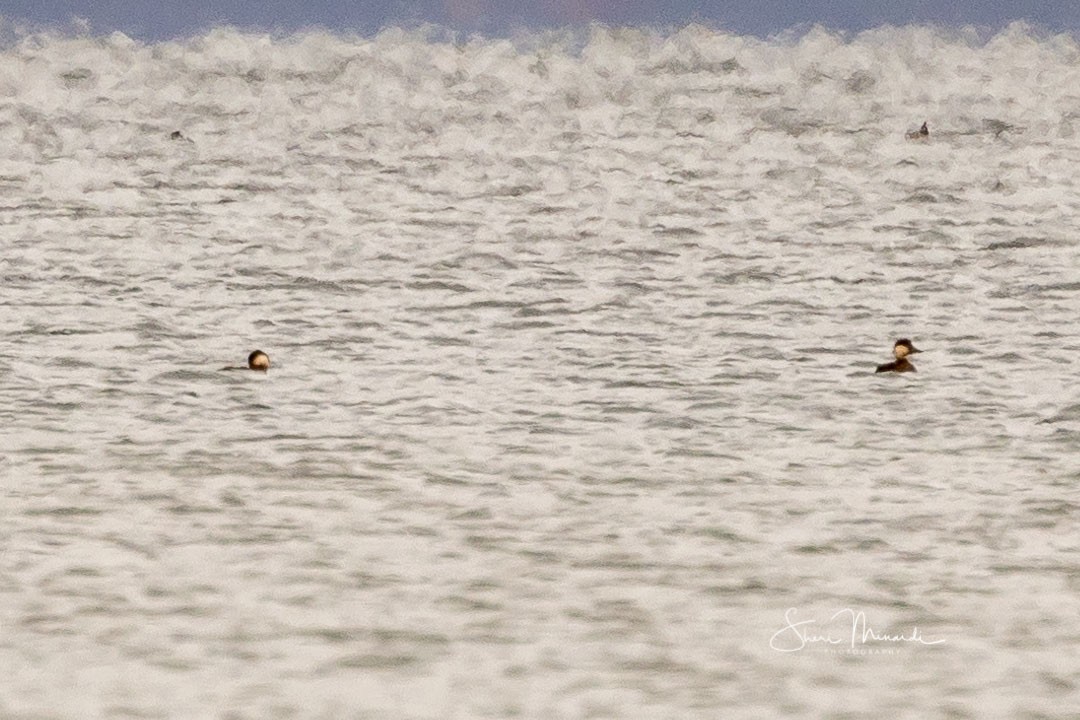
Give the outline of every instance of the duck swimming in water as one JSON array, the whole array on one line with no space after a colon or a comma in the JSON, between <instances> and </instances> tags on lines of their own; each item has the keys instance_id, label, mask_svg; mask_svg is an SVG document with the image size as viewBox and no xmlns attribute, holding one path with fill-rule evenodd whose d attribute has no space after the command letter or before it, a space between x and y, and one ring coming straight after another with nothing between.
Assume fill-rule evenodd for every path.
<instances>
[{"instance_id":1,"label":"duck swimming in water","mask_svg":"<svg viewBox=\"0 0 1080 720\"><path fill-rule=\"evenodd\" d=\"M270 368L270 361L268 355L264 352L260 350L256 350L251 352L248 358L248 363L246 368L241 366L228 366L221 369L224 370L240 370L247 369L265 372Z\"/></svg>"},{"instance_id":2,"label":"duck swimming in water","mask_svg":"<svg viewBox=\"0 0 1080 720\"><path fill-rule=\"evenodd\" d=\"M911 354L922 352L915 347L908 338L896 340L893 350L895 361L877 366L875 373L890 372L915 372L917 368L906 358Z\"/></svg>"},{"instance_id":3,"label":"duck swimming in water","mask_svg":"<svg viewBox=\"0 0 1080 720\"><path fill-rule=\"evenodd\" d=\"M908 140L923 140L928 139L929 135L928 126L926 120L924 122L918 131L907 132L905 136Z\"/></svg>"},{"instance_id":4,"label":"duck swimming in water","mask_svg":"<svg viewBox=\"0 0 1080 720\"><path fill-rule=\"evenodd\" d=\"M252 370L267 371L270 366L270 361L268 355L260 350L256 350L249 354L248 363L248 368Z\"/></svg>"}]
</instances>

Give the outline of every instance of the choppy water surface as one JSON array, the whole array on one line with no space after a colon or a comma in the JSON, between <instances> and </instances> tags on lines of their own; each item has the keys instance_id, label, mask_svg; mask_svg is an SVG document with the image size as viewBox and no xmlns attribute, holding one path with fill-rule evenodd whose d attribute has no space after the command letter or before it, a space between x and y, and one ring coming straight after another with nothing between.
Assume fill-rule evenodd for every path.
<instances>
[{"instance_id":1,"label":"choppy water surface","mask_svg":"<svg viewBox=\"0 0 1080 720\"><path fill-rule=\"evenodd\" d=\"M675 718L849 717L1074 718L1080 701L1077 626L1080 555L1076 457L1080 427L1077 253L1080 47L1015 27L988 41L929 29L879 30L846 40L820 31L769 43L694 27L671 33L596 29L585 35L452 42L390 30L370 40L322 35L272 38L221 31L181 43L138 45L124 38L17 37L0 56L0 374L0 714L8 718ZM922 347L916 375L880 376L871 372L903 335ZM270 373L220 372L258 346L273 358ZM925 119L933 134L925 144L903 139ZM877 633L850 643L853 620Z\"/></svg>"}]
</instances>

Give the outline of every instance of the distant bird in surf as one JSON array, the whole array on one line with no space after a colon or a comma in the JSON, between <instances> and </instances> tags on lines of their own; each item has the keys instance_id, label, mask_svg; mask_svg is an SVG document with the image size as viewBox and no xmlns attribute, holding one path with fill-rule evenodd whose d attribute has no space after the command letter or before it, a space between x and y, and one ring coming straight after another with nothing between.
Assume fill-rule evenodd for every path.
<instances>
[{"instance_id":1,"label":"distant bird in surf","mask_svg":"<svg viewBox=\"0 0 1080 720\"><path fill-rule=\"evenodd\" d=\"M918 131L907 132L905 137L909 140L926 140L929 136L929 132L927 123L925 120L924 122Z\"/></svg>"},{"instance_id":2,"label":"distant bird in surf","mask_svg":"<svg viewBox=\"0 0 1080 720\"><path fill-rule=\"evenodd\" d=\"M247 367L239 366L226 366L221 370L242 370L247 369L265 372L270 368L270 361L268 355L264 352L260 350L255 350L249 354Z\"/></svg>"},{"instance_id":3,"label":"distant bird in surf","mask_svg":"<svg viewBox=\"0 0 1080 720\"><path fill-rule=\"evenodd\" d=\"M896 341L893 350L895 361L877 366L875 373L890 372L915 372L917 368L906 358L911 354L920 353L921 351L915 348L909 339L904 338Z\"/></svg>"}]
</instances>

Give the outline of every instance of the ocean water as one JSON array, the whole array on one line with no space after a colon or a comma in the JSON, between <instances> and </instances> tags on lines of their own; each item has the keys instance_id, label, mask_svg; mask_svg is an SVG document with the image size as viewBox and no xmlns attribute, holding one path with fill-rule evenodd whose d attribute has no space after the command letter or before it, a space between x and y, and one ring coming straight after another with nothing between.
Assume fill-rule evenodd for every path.
<instances>
[{"instance_id":1,"label":"ocean water","mask_svg":"<svg viewBox=\"0 0 1080 720\"><path fill-rule=\"evenodd\" d=\"M20 720L124 718L317 719L837 718L1076 718L1080 712L1080 395L1079 267L1080 45L1016 25L992 37L938 28L884 28L850 37L819 30L764 41L694 26L670 31L598 28L494 40L390 29L370 38L315 33L276 38L224 29L183 41L144 45L122 36L9 35L0 53L0 717ZM875 375L899 336L923 349L913 375ZM270 372L221 372L257 347L271 355ZM925 120L927 142L904 139Z\"/></svg>"}]
</instances>

